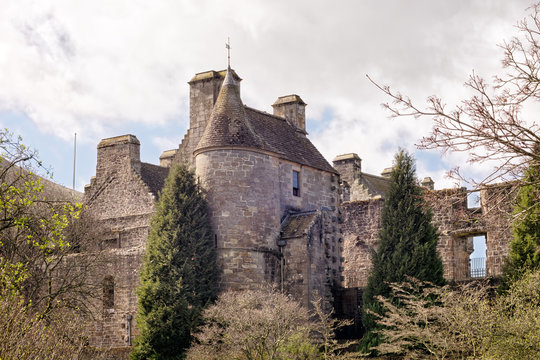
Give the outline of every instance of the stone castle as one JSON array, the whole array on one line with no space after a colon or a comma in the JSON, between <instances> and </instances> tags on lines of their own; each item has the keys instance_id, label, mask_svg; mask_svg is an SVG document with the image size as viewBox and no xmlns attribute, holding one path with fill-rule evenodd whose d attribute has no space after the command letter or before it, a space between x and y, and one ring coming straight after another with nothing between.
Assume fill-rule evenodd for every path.
<instances>
[{"instance_id":1,"label":"stone castle","mask_svg":"<svg viewBox=\"0 0 540 360\"><path fill-rule=\"evenodd\" d=\"M360 158L355 154L340 155L331 166L307 138L305 109L307 104L297 95L279 97L273 105L274 113L270 114L245 106L240 95L240 77L231 69L198 73L190 82L190 127L177 149L165 151L161 156L159 166L140 161L140 143L134 135L125 135L102 140L97 147L96 175L85 188L84 199L88 211L99 223L99 243L105 258L101 273L103 288L103 313L93 327L92 344L97 346L128 347L137 331L136 324L138 272L141 266L151 217L170 165L185 161L194 169L206 191L221 275L221 289L246 289L270 282L307 306L318 294L341 315L356 316L360 302L359 290L365 285L370 267L370 249L375 247L380 221L380 213L388 183L387 171L380 176L362 173ZM428 193L441 234L439 246L447 280L463 280L470 277L469 255L472 251L471 236L484 235L486 239L486 275L499 275L511 235L506 214L511 205L497 203L497 208L490 208L493 198L509 190L499 187L482 190L480 207L470 208L467 204L467 191L463 189L433 191L433 183L427 178L421 184L431 189Z\"/></svg>"}]
</instances>

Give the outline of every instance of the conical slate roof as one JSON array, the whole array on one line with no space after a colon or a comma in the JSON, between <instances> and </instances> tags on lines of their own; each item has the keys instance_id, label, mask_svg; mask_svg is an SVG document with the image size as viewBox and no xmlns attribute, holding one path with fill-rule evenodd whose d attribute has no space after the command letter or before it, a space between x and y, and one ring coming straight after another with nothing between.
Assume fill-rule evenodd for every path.
<instances>
[{"instance_id":1,"label":"conical slate roof","mask_svg":"<svg viewBox=\"0 0 540 360\"><path fill-rule=\"evenodd\" d=\"M194 153L197 153L205 149L228 147L248 147L274 153L280 157L290 161L333 173L337 173L304 134L306 132L299 132L298 129L289 124L285 118L263 112L244 106L240 97L239 85L235 79L233 70L228 69L217 99L206 127Z\"/></svg>"},{"instance_id":2,"label":"conical slate roof","mask_svg":"<svg viewBox=\"0 0 540 360\"><path fill-rule=\"evenodd\" d=\"M219 93L208 123L195 151L211 147L236 146L261 148L261 142L255 134L252 128L240 97L239 86L232 74L232 72L229 67Z\"/></svg>"}]
</instances>

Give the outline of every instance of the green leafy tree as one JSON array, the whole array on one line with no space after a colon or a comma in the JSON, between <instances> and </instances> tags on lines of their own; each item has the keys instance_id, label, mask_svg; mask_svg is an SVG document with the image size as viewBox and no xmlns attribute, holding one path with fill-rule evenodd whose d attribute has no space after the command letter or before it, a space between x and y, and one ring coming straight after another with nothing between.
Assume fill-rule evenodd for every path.
<instances>
[{"instance_id":1,"label":"green leafy tree","mask_svg":"<svg viewBox=\"0 0 540 360\"><path fill-rule=\"evenodd\" d=\"M73 240L76 235L82 240L84 236L73 228L78 219L81 206L75 203L75 194L37 175L44 170L35 152L24 145L20 137L15 137L6 129L0 129L0 359L79 359L86 350L85 323L80 321L82 308L92 287L86 282L89 272L81 273L80 269L87 269L86 264L90 257L68 261L76 244Z\"/></svg>"},{"instance_id":2,"label":"green leafy tree","mask_svg":"<svg viewBox=\"0 0 540 360\"><path fill-rule=\"evenodd\" d=\"M395 156L393 169L390 176L390 187L386 195L382 213L378 247L377 251L372 253L372 260L373 266L363 298L363 325L367 332L363 340L364 351L379 341L373 331L376 327L374 317L369 311L379 314L385 313L377 300L378 296L388 297L390 293L390 282L403 282L408 277L413 277L417 279L439 285L444 283L442 262L437 250L438 235L436 227L432 223L432 213L427 207L422 195L422 190L418 185L415 176L415 167L413 158L404 150L400 150Z\"/></svg>"},{"instance_id":3,"label":"green leafy tree","mask_svg":"<svg viewBox=\"0 0 540 360\"><path fill-rule=\"evenodd\" d=\"M514 238L510 245L509 257L504 269L504 276L506 285L509 280L518 279L524 272L536 269L540 266L540 189L539 185L540 177L540 169L538 165L531 165L527 170L524 176L516 201L516 205L514 210L515 220L513 230L514 234Z\"/></svg>"},{"instance_id":4,"label":"green leafy tree","mask_svg":"<svg viewBox=\"0 0 540 360\"><path fill-rule=\"evenodd\" d=\"M31 305L34 310L45 316L55 308L62 307L87 309L93 288L89 275L95 258L89 256L72 261L67 261L76 248L84 247L89 234L78 220L82 206L76 202L80 200L77 193L57 185L46 179L50 172L44 168L37 156L37 152L24 145L20 137L15 137L6 129L0 129L0 257L5 268L16 267L28 273L23 282L14 281L18 290ZM45 173L43 177L38 176L39 173Z\"/></svg>"},{"instance_id":5,"label":"green leafy tree","mask_svg":"<svg viewBox=\"0 0 540 360\"><path fill-rule=\"evenodd\" d=\"M201 188L197 182L193 173L184 165L172 167L157 203L147 244L147 250L140 276L141 284L137 291L139 306L137 322L140 331L131 359L180 359L191 341L193 332L199 324L203 307L215 299L217 290L218 273L216 253L212 239L210 226L207 215L207 205Z\"/></svg>"}]
</instances>

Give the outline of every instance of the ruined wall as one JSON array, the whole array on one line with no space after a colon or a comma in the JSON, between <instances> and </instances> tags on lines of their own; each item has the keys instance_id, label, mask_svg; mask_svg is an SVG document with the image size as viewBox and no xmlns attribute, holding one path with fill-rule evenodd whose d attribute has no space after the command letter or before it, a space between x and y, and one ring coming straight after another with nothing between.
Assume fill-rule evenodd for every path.
<instances>
[{"instance_id":1,"label":"ruined wall","mask_svg":"<svg viewBox=\"0 0 540 360\"><path fill-rule=\"evenodd\" d=\"M470 265L469 256L473 250L469 238L478 235L486 235L486 266L487 276L501 276L504 260L508 253L508 247L512 237L511 226L512 220L511 216L515 195L515 189L510 184L488 187L480 191L480 208L468 208L467 199L469 192L464 188L440 190L426 192L427 199L434 211L434 222L438 224L440 234L439 249L442 257L446 279L461 280L469 278Z\"/></svg>"},{"instance_id":2,"label":"ruined wall","mask_svg":"<svg viewBox=\"0 0 540 360\"><path fill-rule=\"evenodd\" d=\"M511 225L513 219L512 214L514 205L519 189L516 183L508 183L488 187L481 191L481 200L482 212L486 215L484 219L486 223L486 246L487 244L486 259L487 275L492 276L501 275L505 258L509 250L509 243L513 237Z\"/></svg>"},{"instance_id":3,"label":"ruined wall","mask_svg":"<svg viewBox=\"0 0 540 360\"><path fill-rule=\"evenodd\" d=\"M451 280L463 280L469 278L469 257L473 249L468 239L472 236L485 234L486 230L484 221L481 209L469 209L467 205L467 199L468 193L465 188L458 188L454 189L447 189L436 191L430 191L426 192L426 199L433 209L433 222L437 224L440 236L438 246L441 256L443 264L445 278Z\"/></svg>"},{"instance_id":4,"label":"ruined wall","mask_svg":"<svg viewBox=\"0 0 540 360\"><path fill-rule=\"evenodd\" d=\"M449 189L426 192L426 199L433 211L433 221L438 227L440 235L438 249L442 259L445 279L458 281L470 278L470 269L469 256L473 250L470 238L476 235L486 235L486 268L488 277L501 275L504 259L508 253L508 245L512 238L510 217L515 191L516 190L508 186L492 186L481 191L481 208L468 208L467 199L469 192L464 188ZM344 288L365 287L371 266L370 249L376 249L378 231L380 227L380 215L384 199L374 199L367 201L346 202L341 205L344 244L343 257L345 258L344 267Z\"/></svg>"},{"instance_id":5,"label":"ruined wall","mask_svg":"<svg viewBox=\"0 0 540 360\"><path fill-rule=\"evenodd\" d=\"M343 230L343 256L344 260L343 269L343 287L347 288L360 287L365 287L367 284L367 278L372 267L371 260L370 249L376 249L377 243L377 237L381 224L381 220L380 216L383 203L383 199L372 199L374 200L349 202L343 203L340 207L342 222L341 226Z\"/></svg>"}]
</instances>

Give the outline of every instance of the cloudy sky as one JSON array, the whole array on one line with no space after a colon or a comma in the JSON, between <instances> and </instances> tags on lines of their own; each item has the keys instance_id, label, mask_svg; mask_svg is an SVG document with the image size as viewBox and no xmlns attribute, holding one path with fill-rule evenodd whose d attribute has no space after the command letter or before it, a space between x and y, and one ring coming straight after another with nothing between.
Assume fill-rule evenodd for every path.
<instances>
[{"instance_id":1,"label":"cloudy sky","mask_svg":"<svg viewBox=\"0 0 540 360\"><path fill-rule=\"evenodd\" d=\"M166 0L153 1L135 0L0 0L0 125L23 137L25 143L37 149L43 162L53 168L54 180L67 186L72 186L73 138L77 132L77 167L76 186L80 191L95 173L96 146L101 138L131 133L141 140L142 161L157 163L161 152L178 146L187 128L189 120L188 82L196 72L225 69L227 61L225 43L230 36L232 51L232 66L242 78L242 96L245 104L268 112L278 96L296 93L307 103L307 126L310 138L330 162L338 154L356 152L361 157L364 171L377 174L390 165L396 149L401 146L415 153L419 177L432 176L438 188L451 186L454 182L444 177L445 171L457 165L466 167L464 154L450 154L442 158L438 152L417 151L414 144L431 129L430 119L390 119L380 104L389 100L366 79L366 73L379 83L389 85L421 103L430 95L439 94L451 105L468 94L463 85L472 70L489 79L501 70L502 50L496 45L516 34L515 23L527 15L531 0L364 0L360 1ZM485 169L477 166L466 171L469 176L480 178Z\"/></svg>"}]
</instances>

